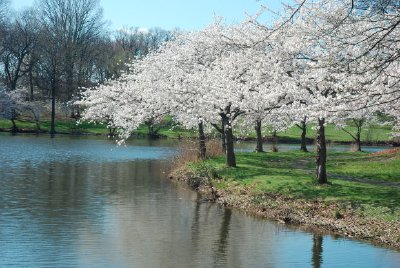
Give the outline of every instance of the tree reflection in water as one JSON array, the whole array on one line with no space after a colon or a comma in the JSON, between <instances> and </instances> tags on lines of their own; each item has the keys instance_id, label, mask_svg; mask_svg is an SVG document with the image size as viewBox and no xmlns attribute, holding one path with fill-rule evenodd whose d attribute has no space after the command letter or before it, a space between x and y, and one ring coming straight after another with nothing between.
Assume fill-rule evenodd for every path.
<instances>
[{"instance_id":1,"label":"tree reflection in water","mask_svg":"<svg viewBox=\"0 0 400 268\"><path fill-rule=\"evenodd\" d=\"M225 264L226 262L229 233L231 220L232 212L230 209L225 208L224 211L223 219L221 224L218 241L216 241L217 249L213 252L215 252L214 259L214 267L218 267L220 263Z\"/></svg>"},{"instance_id":2,"label":"tree reflection in water","mask_svg":"<svg viewBox=\"0 0 400 268\"><path fill-rule=\"evenodd\" d=\"M322 257L323 249L323 236L318 234L313 234L313 239L312 256L312 260L313 268L320 268L323 261Z\"/></svg>"}]
</instances>

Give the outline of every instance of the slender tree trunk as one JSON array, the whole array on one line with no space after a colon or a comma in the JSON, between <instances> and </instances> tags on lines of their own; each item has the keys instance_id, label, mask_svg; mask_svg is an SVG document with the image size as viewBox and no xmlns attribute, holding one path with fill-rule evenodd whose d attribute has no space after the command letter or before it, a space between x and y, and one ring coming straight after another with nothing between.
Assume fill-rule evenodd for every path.
<instances>
[{"instance_id":1,"label":"slender tree trunk","mask_svg":"<svg viewBox=\"0 0 400 268\"><path fill-rule=\"evenodd\" d=\"M12 133L16 133L18 129L15 122L15 111L13 108L12 113L11 121L12 123L12 127L11 131Z\"/></svg>"},{"instance_id":2,"label":"slender tree trunk","mask_svg":"<svg viewBox=\"0 0 400 268\"><path fill-rule=\"evenodd\" d=\"M55 127L55 86L55 82L56 81L52 81L51 92L51 124L50 135L52 135L56 134ZM54 78L52 79L54 80Z\"/></svg>"},{"instance_id":3,"label":"slender tree trunk","mask_svg":"<svg viewBox=\"0 0 400 268\"><path fill-rule=\"evenodd\" d=\"M325 119L323 118L318 120L317 142L317 146L316 167L316 182L319 184L323 184L327 183L326 162L327 157L326 148L325 129L324 122L325 124Z\"/></svg>"},{"instance_id":4,"label":"slender tree trunk","mask_svg":"<svg viewBox=\"0 0 400 268\"><path fill-rule=\"evenodd\" d=\"M152 138L154 133L153 132L153 126L151 122L147 122L146 125L147 123L148 131L148 135L151 139Z\"/></svg>"},{"instance_id":5,"label":"slender tree trunk","mask_svg":"<svg viewBox=\"0 0 400 268\"><path fill-rule=\"evenodd\" d=\"M74 62L72 52L69 50L72 48L68 47L66 49L67 51L65 60L66 64L66 68L65 70L66 76L67 98L69 101L72 97L74 89Z\"/></svg>"},{"instance_id":6,"label":"slender tree trunk","mask_svg":"<svg viewBox=\"0 0 400 268\"><path fill-rule=\"evenodd\" d=\"M357 127L356 140L357 151L361 152L362 151L361 146L361 135L362 127L364 123L364 119L359 119L361 120L354 120L356 127Z\"/></svg>"},{"instance_id":7,"label":"slender tree trunk","mask_svg":"<svg viewBox=\"0 0 400 268\"><path fill-rule=\"evenodd\" d=\"M222 120L221 129L222 130L221 133L221 139L223 152L227 153L226 152L226 141L225 126L224 120Z\"/></svg>"},{"instance_id":8,"label":"slender tree trunk","mask_svg":"<svg viewBox=\"0 0 400 268\"><path fill-rule=\"evenodd\" d=\"M33 76L31 68L30 67L29 74L29 78L30 94L30 101L33 101L34 99L34 89L33 80Z\"/></svg>"},{"instance_id":9,"label":"slender tree trunk","mask_svg":"<svg viewBox=\"0 0 400 268\"><path fill-rule=\"evenodd\" d=\"M35 119L36 128L36 132L39 133L40 133L41 129L39 120L37 120Z\"/></svg>"},{"instance_id":10,"label":"slender tree trunk","mask_svg":"<svg viewBox=\"0 0 400 268\"><path fill-rule=\"evenodd\" d=\"M145 122L145 123L148 129L148 133L147 134L150 139L154 139L158 138L158 131L160 130L155 128L155 123L153 119L151 119Z\"/></svg>"},{"instance_id":11,"label":"slender tree trunk","mask_svg":"<svg viewBox=\"0 0 400 268\"><path fill-rule=\"evenodd\" d=\"M304 152L308 152L308 150L306 144L306 140L307 128L306 121L305 118L302 122L301 120L301 132L302 130L301 137L301 146L300 150Z\"/></svg>"},{"instance_id":12,"label":"slender tree trunk","mask_svg":"<svg viewBox=\"0 0 400 268\"><path fill-rule=\"evenodd\" d=\"M264 152L263 147L262 131L261 130L262 123L261 120L257 120L255 125L256 139L256 147L255 151L259 153Z\"/></svg>"},{"instance_id":13,"label":"slender tree trunk","mask_svg":"<svg viewBox=\"0 0 400 268\"><path fill-rule=\"evenodd\" d=\"M229 167L236 167L236 160L234 150L234 143L232 127L230 122L229 121L229 117L228 119L225 115L224 120L224 129L225 137L226 143L225 141L226 149L226 165Z\"/></svg>"},{"instance_id":14,"label":"slender tree trunk","mask_svg":"<svg viewBox=\"0 0 400 268\"><path fill-rule=\"evenodd\" d=\"M206 149L205 138L203 122L199 122L198 125L198 131L199 137L198 135L199 141L198 147L199 146L198 150L199 158L201 159L205 159L206 157Z\"/></svg>"},{"instance_id":15,"label":"slender tree trunk","mask_svg":"<svg viewBox=\"0 0 400 268\"><path fill-rule=\"evenodd\" d=\"M276 130L274 130L272 136L272 148L271 146L272 152L278 152L277 141L277 135Z\"/></svg>"},{"instance_id":16,"label":"slender tree trunk","mask_svg":"<svg viewBox=\"0 0 400 268\"><path fill-rule=\"evenodd\" d=\"M356 138L356 150L360 152L362 151L361 146L361 134L359 133L357 133Z\"/></svg>"}]
</instances>

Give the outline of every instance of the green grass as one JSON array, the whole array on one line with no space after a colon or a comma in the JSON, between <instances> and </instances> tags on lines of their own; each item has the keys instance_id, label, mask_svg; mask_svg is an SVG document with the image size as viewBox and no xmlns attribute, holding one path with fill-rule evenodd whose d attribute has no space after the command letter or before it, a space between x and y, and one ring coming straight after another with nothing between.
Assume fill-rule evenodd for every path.
<instances>
[{"instance_id":1,"label":"green grass","mask_svg":"<svg viewBox=\"0 0 400 268\"><path fill-rule=\"evenodd\" d=\"M163 137L174 138L190 138L197 137L197 133L195 131L182 128L178 126L170 127L172 126L163 126L158 132L158 134ZM135 132L134 130L134 134L141 136L147 136L148 134L148 130L146 126L145 125L141 125Z\"/></svg>"},{"instance_id":2,"label":"green grass","mask_svg":"<svg viewBox=\"0 0 400 268\"><path fill-rule=\"evenodd\" d=\"M309 168L313 166L314 154L297 152L279 152L277 153L241 153L237 154L237 168L227 168L223 157L211 159L206 162L222 179L214 183L219 188L225 188L233 185L249 189L253 194L268 193L274 193L296 198L311 200L319 199L328 202L350 202L356 205L360 205L364 208L370 208L364 213L369 213L371 208L386 212L385 208L394 211L392 216L400 220L400 188L381 186L337 179L333 176L329 178L331 184L322 186L314 184L312 175ZM357 170L357 176L372 179L385 179L393 181L399 181L400 175L400 162L392 157L373 157L364 153L335 153L330 156L331 162L328 167L328 172L333 172L339 174L345 173L349 170ZM196 169L197 167L195 163L191 168ZM371 168L364 167L372 163ZM388 218L387 213L381 217ZM364 162L367 158L369 162ZM343 162L348 164L343 166Z\"/></svg>"},{"instance_id":3,"label":"green grass","mask_svg":"<svg viewBox=\"0 0 400 268\"><path fill-rule=\"evenodd\" d=\"M56 132L60 133L77 134L100 134L105 135L109 133L109 131L104 124L97 124L86 122L82 122L77 125L75 120L67 120L56 120L55 125ZM196 137L197 135L196 131L184 129L178 126L172 126L168 124L166 126L162 126L158 133L161 137L178 138L189 138ZM19 129L34 131L37 129L35 123L29 120L16 120L16 124ZM41 131L50 132L51 121L46 119L40 122ZM142 125L132 134L140 136L147 136L148 130L145 125ZM10 120L0 120L0 129L12 129L12 124Z\"/></svg>"},{"instance_id":4,"label":"green grass","mask_svg":"<svg viewBox=\"0 0 400 268\"><path fill-rule=\"evenodd\" d=\"M386 141L390 139L391 127L389 126L371 126L363 128L361 135L361 141L367 142ZM351 136L341 129L337 129L334 125L330 124L326 126L326 139L330 141L339 142L352 142L353 140ZM279 138L286 139L300 139L301 131L298 127L294 126L283 132L278 132L277 134ZM316 136L316 130L311 127L307 128L307 138L314 139ZM354 133L356 127L349 127L345 128Z\"/></svg>"},{"instance_id":5,"label":"green grass","mask_svg":"<svg viewBox=\"0 0 400 268\"><path fill-rule=\"evenodd\" d=\"M396 153L391 154L388 156L376 156L366 153L354 153L349 156L345 156L338 154L333 154L328 162L328 169L331 173L336 174L364 178L372 180L388 181L400 183L400 150Z\"/></svg>"},{"instance_id":6,"label":"green grass","mask_svg":"<svg viewBox=\"0 0 400 268\"><path fill-rule=\"evenodd\" d=\"M390 125L371 125L363 128L361 134L361 141L374 143L375 142L382 142L386 141L391 140L391 136L392 128ZM325 129L326 139L333 142L346 142L344 143L354 142L351 136L343 130L336 127L332 124L328 124ZM288 129L284 131L277 132L277 136L280 141L295 142L300 141L301 131L297 126L293 126ZM307 129L307 133L306 137L311 140L315 139L316 135L316 130L313 124L309 124ZM265 125L262 132L263 136L272 136L271 128ZM345 129L355 134L355 127L350 125L350 126ZM255 139L255 133L251 132L245 137ZM235 134L238 136L242 136L242 133L236 130Z\"/></svg>"},{"instance_id":7,"label":"green grass","mask_svg":"<svg viewBox=\"0 0 400 268\"><path fill-rule=\"evenodd\" d=\"M77 126L74 120L56 120L56 131L64 133L101 134L106 134L109 132L104 125L84 122ZM195 130L188 130L176 125L172 122L172 118L166 117L160 130L158 133L160 136L172 138L193 138L198 136ZM367 142L388 141L390 138L391 126L371 126L364 129L362 133L362 141ZM326 128L326 139L333 142L353 142L352 138L346 133L343 130L337 129L332 125L328 125ZM298 142L301 134L300 129L295 126L283 132L276 133L281 141L287 141ZM32 131L36 129L35 123L29 120L17 120L16 123L18 128ZM140 136L147 136L148 130L145 125L142 125L133 133ZM50 119L44 119L40 124L43 131L50 131ZM10 120L0 120L0 128L5 129L10 129L12 126ZM308 129L307 138L314 139L316 135L315 131L310 126ZM249 133L248 138L255 138L255 133ZM264 127L264 135L268 135L268 127ZM349 127L348 130L354 130L354 127ZM238 132L237 136L242 136Z\"/></svg>"},{"instance_id":8,"label":"green grass","mask_svg":"<svg viewBox=\"0 0 400 268\"><path fill-rule=\"evenodd\" d=\"M56 120L55 124L55 128L58 133L83 134L105 134L109 132L104 125L85 122L81 123L82 124L77 125L75 120ZM17 120L16 124L19 129L36 131L36 126L34 122L27 120ZM40 127L42 131L48 132L50 131L51 123L49 120L44 120L40 122ZM10 120L0 120L0 128L5 129L11 129L12 125Z\"/></svg>"}]
</instances>

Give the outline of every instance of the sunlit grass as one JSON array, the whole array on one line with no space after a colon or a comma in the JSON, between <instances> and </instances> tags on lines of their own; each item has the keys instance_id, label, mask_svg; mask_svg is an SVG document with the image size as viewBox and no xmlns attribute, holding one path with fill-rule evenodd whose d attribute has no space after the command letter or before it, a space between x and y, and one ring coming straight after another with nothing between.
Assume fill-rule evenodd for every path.
<instances>
[{"instance_id":1,"label":"sunlit grass","mask_svg":"<svg viewBox=\"0 0 400 268\"><path fill-rule=\"evenodd\" d=\"M395 182L400 182L400 150L396 153L382 156L375 156L368 153L354 153L347 156L339 155L333 155L328 163L328 170L332 173L337 174L357 177L374 180L390 181Z\"/></svg>"},{"instance_id":2,"label":"sunlit grass","mask_svg":"<svg viewBox=\"0 0 400 268\"><path fill-rule=\"evenodd\" d=\"M241 187L252 194L269 193L281 194L290 197L311 200L321 200L325 202L349 202L356 206L362 206L366 213L373 213L368 208L380 211L388 211L382 208L387 208L400 218L400 192L399 188L386 186L382 186L338 179L333 175L329 177L330 185L316 185L313 181L314 154L297 152L259 153L237 153L237 168L227 168L223 156L207 160L207 164L215 169L221 180L216 180L215 185L220 189L232 186ZM400 175L400 161L389 157L384 158L380 157L374 157L366 153L331 153L327 172L337 174L358 170L356 176L373 180L384 179L395 181L399 181ZM380 215L389 218L393 218L386 215ZM364 168L370 164L371 168ZM383 209L375 209L379 206Z\"/></svg>"}]
</instances>

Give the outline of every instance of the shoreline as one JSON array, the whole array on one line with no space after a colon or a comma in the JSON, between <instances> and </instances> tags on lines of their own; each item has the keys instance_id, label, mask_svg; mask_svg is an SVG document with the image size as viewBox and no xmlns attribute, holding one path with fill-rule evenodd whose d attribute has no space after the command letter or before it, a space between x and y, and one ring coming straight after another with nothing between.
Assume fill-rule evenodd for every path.
<instances>
[{"instance_id":1,"label":"shoreline","mask_svg":"<svg viewBox=\"0 0 400 268\"><path fill-rule=\"evenodd\" d=\"M296 226L301 229L320 231L366 242L400 251L400 222L389 222L374 218L358 216L356 209L352 208L350 204L336 203L326 203L321 200L305 200L272 193L251 194L251 191L231 185L224 189L217 189L208 182L207 178L202 177L184 168L172 171L169 175L169 179L186 185L201 195L205 201L214 202L222 206L237 209L247 214L271 220L282 224Z\"/></svg>"},{"instance_id":2,"label":"shoreline","mask_svg":"<svg viewBox=\"0 0 400 268\"><path fill-rule=\"evenodd\" d=\"M41 130L39 131L31 129L18 129L18 131L14 132L10 129L0 128L0 133L8 133L11 135L25 134L36 135L50 135L49 131L45 130ZM193 139L197 139L197 137L170 137L166 135L161 135L161 134L157 137L148 137L147 135L139 134L133 134L130 138L147 138L156 140L159 139L189 140ZM396 141L389 140L387 141L362 141L361 144L363 146L385 146L400 147L400 144ZM76 131L66 132L61 131L54 134L55 135L60 135L83 136L101 136L108 137L108 133L96 133ZM277 137L279 138L275 141L280 144L300 144L300 139L281 137ZM351 141L342 141L326 140L327 144L334 145L351 145L355 143ZM256 138L249 138L235 137L235 142L256 142ZM269 144L272 142L272 138L268 137L264 137L262 142ZM314 139L307 138L307 145L311 145L314 143ZM213 139L209 137L208 139Z\"/></svg>"}]
</instances>

